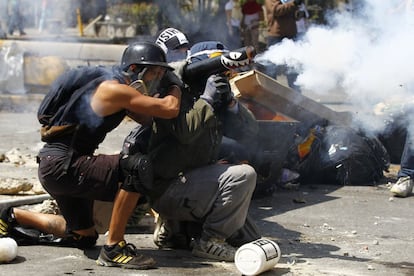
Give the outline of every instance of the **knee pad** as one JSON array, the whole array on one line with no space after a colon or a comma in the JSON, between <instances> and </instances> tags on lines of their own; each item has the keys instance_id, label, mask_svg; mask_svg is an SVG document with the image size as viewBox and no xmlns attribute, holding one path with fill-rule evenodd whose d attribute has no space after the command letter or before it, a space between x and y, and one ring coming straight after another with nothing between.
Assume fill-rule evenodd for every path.
<instances>
[{"instance_id":1,"label":"knee pad","mask_svg":"<svg viewBox=\"0 0 414 276\"><path fill-rule=\"evenodd\" d=\"M153 183L153 172L152 163L146 155L139 153L131 155L121 155L120 163L120 167L123 177L123 181L121 185L121 188L127 191L133 192L144 193L151 190Z\"/></svg>"}]
</instances>

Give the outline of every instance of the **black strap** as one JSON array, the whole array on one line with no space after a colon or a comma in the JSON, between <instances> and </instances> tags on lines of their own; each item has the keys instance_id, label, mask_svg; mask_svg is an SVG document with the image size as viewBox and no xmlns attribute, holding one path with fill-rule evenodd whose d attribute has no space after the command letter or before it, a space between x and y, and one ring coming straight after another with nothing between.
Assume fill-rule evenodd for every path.
<instances>
[{"instance_id":1,"label":"black strap","mask_svg":"<svg viewBox=\"0 0 414 276\"><path fill-rule=\"evenodd\" d=\"M67 173L72 162L73 156L75 151L74 149L75 141L76 141L79 130L81 127L81 125L77 125L73 135L72 138L71 143L68 150L68 157L65 162L64 165L63 170L63 174L67 174Z\"/></svg>"}]
</instances>

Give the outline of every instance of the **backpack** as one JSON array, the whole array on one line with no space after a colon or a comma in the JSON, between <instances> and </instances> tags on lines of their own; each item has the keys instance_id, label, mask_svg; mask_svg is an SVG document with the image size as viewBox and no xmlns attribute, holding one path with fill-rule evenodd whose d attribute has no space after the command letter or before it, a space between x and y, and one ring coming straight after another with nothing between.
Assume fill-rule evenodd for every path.
<instances>
[{"instance_id":1,"label":"backpack","mask_svg":"<svg viewBox=\"0 0 414 276\"><path fill-rule=\"evenodd\" d=\"M41 125L41 140L44 142L50 142L56 140L54 139L75 132L77 125L68 114L76 101L90 89L94 89L99 83L108 78L109 74L108 70L102 67L82 67L84 68L72 69L64 73L53 82L49 91L45 96L38 109L37 118Z\"/></svg>"},{"instance_id":2,"label":"backpack","mask_svg":"<svg viewBox=\"0 0 414 276\"><path fill-rule=\"evenodd\" d=\"M301 176L301 183L316 183L347 185L364 185L374 183L383 177L383 171L388 169L390 164L388 152L378 138L350 128L341 126L330 125L325 127L323 132L318 133L316 138L313 142L307 157L294 168Z\"/></svg>"}]
</instances>

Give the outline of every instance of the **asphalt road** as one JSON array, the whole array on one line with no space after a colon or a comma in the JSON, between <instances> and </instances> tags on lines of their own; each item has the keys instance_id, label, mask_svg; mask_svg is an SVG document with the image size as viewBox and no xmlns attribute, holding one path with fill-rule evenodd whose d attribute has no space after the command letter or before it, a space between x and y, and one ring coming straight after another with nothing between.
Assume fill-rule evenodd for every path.
<instances>
[{"instance_id":1,"label":"asphalt road","mask_svg":"<svg viewBox=\"0 0 414 276\"><path fill-rule=\"evenodd\" d=\"M386 178L376 186L362 186L304 185L295 190L278 189L273 195L252 201L250 212L264 236L276 241L281 248L282 256L275 268L262 275L414 275L414 217L411 210L414 205L414 196L403 199L391 198L386 185L388 180ZM77 249L46 246L19 246L18 256L12 263L0 265L0 275L197 275L240 275L233 263L208 262L191 256L190 252L175 250L158 250L152 242L151 227L147 225L132 231L127 236L127 240L136 244L145 253L154 257L158 263L158 269L143 271L135 271L102 267L95 264L100 247L104 242L105 237L101 235L96 250L82 251ZM29 112L0 112L0 154L16 147L29 156L34 156L41 145L39 138L39 127L32 107L36 105L36 101L28 101L26 106ZM125 136L133 126L133 122L125 121L109 135L99 151L109 153L118 151ZM0 163L0 178L10 177L36 179L36 168L32 166L18 166L8 163ZM395 171L398 167L393 166L389 177L395 177ZM11 198L8 196L0 196L0 203Z\"/></svg>"}]
</instances>

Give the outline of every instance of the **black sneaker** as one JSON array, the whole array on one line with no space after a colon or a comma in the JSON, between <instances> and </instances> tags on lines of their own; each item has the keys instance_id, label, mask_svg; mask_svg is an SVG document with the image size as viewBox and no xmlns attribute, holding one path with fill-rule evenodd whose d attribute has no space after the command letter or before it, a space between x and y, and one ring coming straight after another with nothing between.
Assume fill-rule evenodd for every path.
<instances>
[{"instance_id":1,"label":"black sneaker","mask_svg":"<svg viewBox=\"0 0 414 276\"><path fill-rule=\"evenodd\" d=\"M16 220L15 220L12 207L8 207L10 208L3 209L0 213L0 238L5 237L9 237L11 229L17 224Z\"/></svg>"},{"instance_id":2,"label":"black sneaker","mask_svg":"<svg viewBox=\"0 0 414 276\"><path fill-rule=\"evenodd\" d=\"M98 233L95 230L95 235L93 236L83 236L71 231L70 231L68 235L60 240L60 245L66 247L73 247L81 249L85 249L94 247L96 244L96 242L99 237Z\"/></svg>"},{"instance_id":3,"label":"black sneaker","mask_svg":"<svg viewBox=\"0 0 414 276\"><path fill-rule=\"evenodd\" d=\"M99 265L111 267L120 267L128 269L139 269L143 270L146 269L155 268L155 260L149 257L146 257L138 253L136 248L132 243L127 243L123 240L111 248L110 249L106 246L103 247L98 258L96 262Z\"/></svg>"},{"instance_id":4,"label":"black sneaker","mask_svg":"<svg viewBox=\"0 0 414 276\"><path fill-rule=\"evenodd\" d=\"M183 222L163 219L161 216L158 216L153 235L153 240L156 245L160 248L186 249L190 248L189 242L190 244L191 239L186 230L187 223Z\"/></svg>"},{"instance_id":5,"label":"black sneaker","mask_svg":"<svg viewBox=\"0 0 414 276\"><path fill-rule=\"evenodd\" d=\"M234 262L235 253L237 249L227 243L223 240L215 239L212 238L207 241L200 239L195 245L191 253L195 256L203 258L229 262Z\"/></svg>"}]
</instances>

